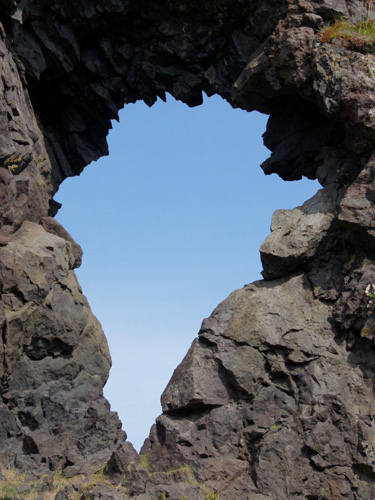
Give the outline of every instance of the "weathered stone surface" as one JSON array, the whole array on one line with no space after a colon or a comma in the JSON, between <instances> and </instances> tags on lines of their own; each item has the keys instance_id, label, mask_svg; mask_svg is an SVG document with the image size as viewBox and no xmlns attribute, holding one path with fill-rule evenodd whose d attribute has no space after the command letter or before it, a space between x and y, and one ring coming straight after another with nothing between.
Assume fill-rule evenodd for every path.
<instances>
[{"instance_id":1,"label":"weathered stone surface","mask_svg":"<svg viewBox=\"0 0 375 500\"><path fill-rule=\"evenodd\" d=\"M374 400L372 385L363 373L361 365L347 349L346 344L333 336L331 323L332 307L314 298L311 287L303 274L273 282L257 282L234 293L217 308L211 317L203 322L199 340L200 349L204 351L210 346L221 369L217 377L225 382L229 401L208 412L204 406L193 409L186 415L178 413L176 408L158 419L156 431L152 433L142 452L158 460L157 466L170 467L171 456L175 462L192 464L200 478L220 492L220 498L229 499L233 494L230 487L227 491L228 477L246 477L247 487L276 499L308 498L320 495L327 498L370 498L368 481L361 471L371 471L373 466L372 450L375 445L372 421ZM172 389L168 388L162 397L166 400ZM368 493L357 494L357 490Z\"/></svg>"},{"instance_id":2,"label":"weathered stone surface","mask_svg":"<svg viewBox=\"0 0 375 500\"><path fill-rule=\"evenodd\" d=\"M210 349L202 350L195 341L191 350L174 374L170 383L161 398L163 411L170 412L183 409L187 411L197 406L208 407L222 406L227 400L227 393L224 385L218 376L219 368L211 350Z\"/></svg>"},{"instance_id":3,"label":"weathered stone surface","mask_svg":"<svg viewBox=\"0 0 375 500\"><path fill-rule=\"evenodd\" d=\"M43 135L40 130L27 93L22 82L22 75L6 45L6 34L0 25L0 72L2 77L0 83L0 198L1 208L0 215L1 231L7 233L19 227L24 220L38 221L40 216L48 214L49 204L53 191L50 178L51 165L45 148Z\"/></svg>"},{"instance_id":4,"label":"weathered stone surface","mask_svg":"<svg viewBox=\"0 0 375 500\"><path fill-rule=\"evenodd\" d=\"M51 217L41 217L40 223L45 230L68 241L71 245L74 258L74 262L72 262L73 269L81 266L82 260L82 250L81 248L57 220Z\"/></svg>"},{"instance_id":5,"label":"weathered stone surface","mask_svg":"<svg viewBox=\"0 0 375 500\"><path fill-rule=\"evenodd\" d=\"M357 22L367 14L363 0L217 0L191 1L63 0L51 3L40 0L6 0L0 4L0 271L0 488L11 479L12 467L28 472L14 488L18 495L30 489L47 498L109 498L216 500L350 499L369 500L375 497L374 359L375 329L374 299L368 291L375 282L374 234L375 55L372 47L349 40L323 44L319 30L340 15ZM138 457L102 395L111 362L105 338L80 289L73 271L81 262L82 250L53 218L59 208L52 196L67 176L79 174L88 163L107 152L105 135L122 104L142 99L150 106L167 92L191 106L202 103L202 92L224 96L233 106L271 114L263 139L272 156L261 166L266 174L276 173L284 179L317 178L324 188L295 210L278 210L273 217L271 233L261 247L265 278L231 294L202 325L201 331L162 395L162 411Z\"/></svg>"},{"instance_id":6,"label":"weathered stone surface","mask_svg":"<svg viewBox=\"0 0 375 500\"><path fill-rule=\"evenodd\" d=\"M322 145L335 143L341 132L357 151L360 142L367 149L366 138L371 142L373 122L362 118L371 112L375 95L371 74L372 56L368 54L353 54L352 50L320 43L317 33L325 21L344 12L356 19L364 13L363 2L359 0L348 2L286 0L259 2L252 0L189 2L181 1L175 4L166 0L157 4L143 1L135 3L113 0L101 5L93 0L79 1L66 0L40 8L36 0L16 1L18 12L16 18L5 17L6 27L12 38L13 49L24 65L32 100L38 103L38 116L42 122L53 169L52 176L55 182L80 171L91 160L106 152L105 134L109 127L109 119L116 117L117 111L124 103L142 99L151 104L168 92L192 106L202 102L202 91L211 94L217 92L246 109L263 109L271 114L270 125L282 119L293 136L288 147L274 153L272 169L287 178L300 178L301 174L314 177L314 165L309 165ZM287 153L293 156L288 169L279 159ZM297 141L302 149L297 152L290 146ZM322 114L334 115L335 120L323 118Z\"/></svg>"},{"instance_id":7,"label":"weathered stone surface","mask_svg":"<svg viewBox=\"0 0 375 500\"><path fill-rule=\"evenodd\" d=\"M319 247L322 241L326 236L335 217L337 196L333 189L328 187L319 191L316 195L301 206L293 210L278 210L273 214L270 234L261 246L260 251L263 267L263 275L265 279L272 279L280 277L300 268L319 251Z\"/></svg>"},{"instance_id":8,"label":"weathered stone surface","mask_svg":"<svg viewBox=\"0 0 375 500\"><path fill-rule=\"evenodd\" d=\"M374 210L375 192L375 180L374 175L375 163L375 159L372 154L368 161L357 177L354 183L348 186L342 199L340 205L339 221L344 225L348 226L358 234L370 241L374 240L375 234L375 214Z\"/></svg>"},{"instance_id":9,"label":"weathered stone surface","mask_svg":"<svg viewBox=\"0 0 375 500\"><path fill-rule=\"evenodd\" d=\"M1 351L2 355L1 378L2 446L0 452L1 463L5 465L17 464L20 468L36 470L40 468L47 471L61 468L68 474L71 470L76 473L102 467L109 459L119 440L125 440L116 414L110 414L107 404L102 395L102 388L107 378L110 365L110 358L106 342L99 323L93 315L72 271L76 261L75 252L71 242L45 231L41 226L30 222L24 222L20 229L12 235L7 245L0 248L1 303L2 331Z\"/></svg>"}]
</instances>

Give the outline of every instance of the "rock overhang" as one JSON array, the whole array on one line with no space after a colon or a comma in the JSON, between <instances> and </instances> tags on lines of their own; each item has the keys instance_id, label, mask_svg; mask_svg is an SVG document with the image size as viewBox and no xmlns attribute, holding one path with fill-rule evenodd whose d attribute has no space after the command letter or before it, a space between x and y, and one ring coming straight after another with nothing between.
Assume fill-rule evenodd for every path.
<instances>
[{"instance_id":1,"label":"rock overhang","mask_svg":"<svg viewBox=\"0 0 375 500\"><path fill-rule=\"evenodd\" d=\"M209 95L217 92L233 105L249 110L254 109L273 114L291 97L302 99L295 107L315 107L316 112L332 115L340 104L341 95L328 98L325 90L323 101L319 94L320 82L328 79L318 71L332 71L329 57L337 58L337 54L325 54L316 34L326 20L337 14L359 16L361 1L351 2L349 6L342 2L310 2L307 6L302 2L273 1L265 2L243 0L212 2L136 2L70 2L66 0L55 5L30 0L26 2L10 2L7 6L19 14L7 18L9 36L15 53L22 63L32 100L45 129L49 151L53 152L54 184L61 182L68 175L77 174L92 160L107 152L105 139L110 123L124 103L142 99L150 105L167 92L191 106L202 103L202 90ZM90 34L95 29L95 38Z\"/></svg>"}]
</instances>

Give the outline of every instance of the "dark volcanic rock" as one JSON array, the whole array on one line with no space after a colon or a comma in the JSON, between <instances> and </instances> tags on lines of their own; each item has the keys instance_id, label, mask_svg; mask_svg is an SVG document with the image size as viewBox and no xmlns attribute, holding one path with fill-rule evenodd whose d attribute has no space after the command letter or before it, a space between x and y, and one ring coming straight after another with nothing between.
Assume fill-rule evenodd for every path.
<instances>
[{"instance_id":1,"label":"dark volcanic rock","mask_svg":"<svg viewBox=\"0 0 375 500\"><path fill-rule=\"evenodd\" d=\"M65 472L72 470L79 472L102 467L110 459L111 451L123 437L118 419L109 413L108 405L102 396L102 388L106 380L110 366L110 358L106 342L99 323L93 316L72 270L76 260L71 243L46 231L39 225L25 221L20 229L11 237L9 243L0 249L0 272L2 287L1 301L2 321L2 362L1 379L2 445L0 453L1 463L8 465L14 464L26 470L40 467L50 471L62 467Z\"/></svg>"},{"instance_id":2,"label":"dark volcanic rock","mask_svg":"<svg viewBox=\"0 0 375 500\"><path fill-rule=\"evenodd\" d=\"M0 272L0 488L12 486L14 494L38 493L39 498L66 498L230 500L338 499L369 500L375 497L374 357L375 333L375 212L374 146L375 142L375 58L372 47L352 41L324 43L319 30L339 17L358 22L367 15L363 0L218 0L188 1L66 0L4 0L0 6ZM52 197L65 177L79 174L90 161L108 152L105 139L111 121L124 104L141 99L150 105L167 92L191 106L202 103L202 92L221 95L234 106L270 114L264 141L272 155L261 167L286 179L318 178L324 189L295 210L279 210L273 215L271 233L261 247L264 279L231 294L202 325L201 331L162 395L162 411L138 457L102 394L111 362L105 338L80 289L73 270L81 264L82 250L53 218L59 207Z\"/></svg>"},{"instance_id":3,"label":"dark volcanic rock","mask_svg":"<svg viewBox=\"0 0 375 500\"><path fill-rule=\"evenodd\" d=\"M180 365L188 372L184 376L199 379L201 385L213 386L218 383L225 383L228 398L211 409L204 405L205 394L201 394L201 406L189 412L175 408L158 419L156 427L142 451L167 469L174 462L192 464L201 480L220 492L220 498L230 499L241 484L251 499L258 490L274 498L312 498L318 490L323 498L371 498L374 491L360 470L372 471L372 409L374 402L373 389L359 362L341 339L332 335L332 305L316 300L308 280L301 274L273 282L257 282L234 293L217 308L211 317L203 322L198 345L193 350L212 352L219 368L208 375L196 366ZM178 386L184 392L177 370L163 396L164 408L168 408L169 399ZM367 355L368 371L373 364Z\"/></svg>"},{"instance_id":4,"label":"dark volcanic rock","mask_svg":"<svg viewBox=\"0 0 375 500\"><path fill-rule=\"evenodd\" d=\"M337 195L334 188L328 186L320 191L303 205L292 210L278 210L273 214L270 234L261 246L260 251L262 263L264 268L263 275L265 279L274 279L302 267L319 252L322 242L327 236L335 217Z\"/></svg>"}]
</instances>

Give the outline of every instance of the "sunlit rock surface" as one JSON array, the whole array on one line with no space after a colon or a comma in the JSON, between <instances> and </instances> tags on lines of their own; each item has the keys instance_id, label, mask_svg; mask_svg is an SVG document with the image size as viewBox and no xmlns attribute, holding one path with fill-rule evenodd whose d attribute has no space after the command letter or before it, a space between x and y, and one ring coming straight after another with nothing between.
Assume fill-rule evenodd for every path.
<instances>
[{"instance_id":1,"label":"sunlit rock surface","mask_svg":"<svg viewBox=\"0 0 375 500\"><path fill-rule=\"evenodd\" d=\"M323 43L319 31L340 15L354 22L367 16L363 0L220 0L188 1L66 0L6 0L0 4L0 327L0 493L11 487L13 497L117 499L261 500L320 499L372 500L375 496L374 354L375 310L371 287L375 282L374 148L375 144L375 55L353 41ZM111 121L124 104L140 99L151 105L167 92L191 106L200 105L203 92L224 96L234 106L270 114L264 141L272 156L261 166L266 174L276 173L284 179L317 178L324 188L295 210L279 210L273 216L271 232L261 247L264 279L232 293L203 323L199 334L162 395L163 410L138 456L102 394L111 363L105 337L77 282L73 271L81 262L81 248L53 218L59 207L52 197L65 177L79 174L87 164L107 152L106 135Z\"/></svg>"}]
</instances>

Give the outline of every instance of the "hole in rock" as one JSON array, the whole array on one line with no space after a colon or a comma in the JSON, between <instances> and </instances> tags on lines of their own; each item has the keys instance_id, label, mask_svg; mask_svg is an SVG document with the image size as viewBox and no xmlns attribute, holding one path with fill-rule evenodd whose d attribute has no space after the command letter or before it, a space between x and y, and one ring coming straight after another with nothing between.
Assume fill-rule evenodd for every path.
<instances>
[{"instance_id":1,"label":"hole in rock","mask_svg":"<svg viewBox=\"0 0 375 500\"><path fill-rule=\"evenodd\" d=\"M57 218L84 249L83 264L77 271L78 278L94 312L101 322L109 343L113 365L105 393L114 411L118 411L130 441L139 449L156 417L161 413L160 396L176 367L186 353L204 318L232 291L260 277L259 246L268 234L273 210L280 208L294 208L313 195L318 187L316 182L306 181L286 183L275 175L265 176L259 166L269 155L261 140L268 118L264 115L232 109L224 100L216 96L205 100L204 105L191 109L169 97L167 104L159 101L150 109L142 102L126 106L108 137L110 155L85 169L81 176L64 182L58 194L58 200L64 204Z\"/></svg>"},{"instance_id":2,"label":"hole in rock","mask_svg":"<svg viewBox=\"0 0 375 500\"><path fill-rule=\"evenodd\" d=\"M47 339L42 337L34 336L32 340L30 345L24 345L23 347L24 351L29 358L33 360L39 360L43 359L48 356L55 357L61 356L66 358L72 355L73 347L69 345L57 338Z\"/></svg>"},{"instance_id":3,"label":"hole in rock","mask_svg":"<svg viewBox=\"0 0 375 500\"><path fill-rule=\"evenodd\" d=\"M40 427L36 419L28 412L18 412L18 417L22 425L27 427L32 431L36 430Z\"/></svg>"},{"instance_id":4,"label":"hole in rock","mask_svg":"<svg viewBox=\"0 0 375 500\"><path fill-rule=\"evenodd\" d=\"M38 447L33 439L29 436L25 436L23 440L23 452L27 455L33 454L37 454L40 452L39 451Z\"/></svg>"}]
</instances>

